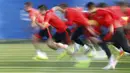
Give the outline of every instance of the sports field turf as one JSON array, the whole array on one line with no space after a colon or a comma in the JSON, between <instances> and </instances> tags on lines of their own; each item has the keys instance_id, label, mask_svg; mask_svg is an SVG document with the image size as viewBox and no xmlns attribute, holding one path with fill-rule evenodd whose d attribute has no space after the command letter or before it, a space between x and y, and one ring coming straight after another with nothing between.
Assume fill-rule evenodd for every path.
<instances>
[{"instance_id":1,"label":"sports field turf","mask_svg":"<svg viewBox=\"0 0 130 73\"><path fill-rule=\"evenodd\" d=\"M57 54L51 50L44 46L44 47L42 46L49 56L49 60L45 61L36 61L31 58L35 55L35 50L32 45L32 44L27 43L29 44L0 44L0 73L130 73L130 56L126 56L122 58L117 66L117 69L115 70L104 70L100 69L103 68L106 64L107 66L107 60L96 61L96 60L92 62L89 68L76 68L72 66L75 64L75 62L71 62L73 61L69 59L71 58L65 58L65 59L60 61L56 61L56 58Z\"/></svg>"}]
</instances>

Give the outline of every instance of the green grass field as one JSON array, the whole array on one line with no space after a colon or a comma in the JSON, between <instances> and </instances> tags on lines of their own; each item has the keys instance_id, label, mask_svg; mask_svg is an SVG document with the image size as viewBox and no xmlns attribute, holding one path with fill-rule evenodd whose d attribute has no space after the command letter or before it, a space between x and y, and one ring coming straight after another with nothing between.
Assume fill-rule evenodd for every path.
<instances>
[{"instance_id":1,"label":"green grass field","mask_svg":"<svg viewBox=\"0 0 130 73\"><path fill-rule=\"evenodd\" d=\"M56 59L57 54L53 51L49 49L43 45L43 51L44 49L47 53L49 57L49 60L45 61L36 61L31 58L35 55L35 50L32 45L32 44L27 43L29 44L0 44L0 73L130 73L130 56L126 56L122 58L117 66L117 69L115 70L104 70L100 69L103 68L106 64L107 66L107 60L103 60L97 61L96 60L92 62L89 68L76 68L72 66L76 63L74 62L69 58L65 58L64 60L58 61Z\"/></svg>"}]
</instances>

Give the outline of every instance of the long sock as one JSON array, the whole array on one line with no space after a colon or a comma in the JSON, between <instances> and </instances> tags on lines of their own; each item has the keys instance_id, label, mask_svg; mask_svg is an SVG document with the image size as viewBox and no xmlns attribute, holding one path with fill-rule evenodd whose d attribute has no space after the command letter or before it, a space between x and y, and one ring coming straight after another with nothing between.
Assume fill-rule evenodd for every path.
<instances>
[{"instance_id":1,"label":"long sock","mask_svg":"<svg viewBox=\"0 0 130 73\"><path fill-rule=\"evenodd\" d=\"M79 51L80 47L80 45L76 43L74 43L74 52L75 52Z\"/></svg>"},{"instance_id":2,"label":"long sock","mask_svg":"<svg viewBox=\"0 0 130 73\"><path fill-rule=\"evenodd\" d=\"M86 45L82 46L84 47L84 50L89 50L89 47Z\"/></svg>"}]
</instances>

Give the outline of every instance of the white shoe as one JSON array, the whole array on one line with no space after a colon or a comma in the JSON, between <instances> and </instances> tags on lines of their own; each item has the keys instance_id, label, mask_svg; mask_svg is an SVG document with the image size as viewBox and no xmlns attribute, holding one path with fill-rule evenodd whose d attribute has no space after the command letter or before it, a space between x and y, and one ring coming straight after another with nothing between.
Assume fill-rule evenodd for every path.
<instances>
[{"instance_id":1,"label":"white shoe","mask_svg":"<svg viewBox=\"0 0 130 73\"><path fill-rule=\"evenodd\" d=\"M101 69L108 70L112 69L112 65L110 64L109 64L103 68Z\"/></svg>"},{"instance_id":2,"label":"white shoe","mask_svg":"<svg viewBox=\"0 0 130 73\"><path fill-rule=\"evenodd\" d=\"M89 47L86 45L85 45L82 47L86 50L89 50Z\"/></svg>"},{"instance_id":3,"label":"white shoe","mask_svg":"<svg viewBox=\"0 0 130 73\"><path fill-rule=\"evenodd\" d=\"M37 56L36 57L40 59L48 59L48 57L46 53L45 52L37 51Z\"/></svg>"},{"instance_id":4,"label":"white shoe","mask_svg":"<svg viewBox=\"0 0 130 73\"><path fill-rule=\"evenodd\" d=\"M115 60L112 64L112 69L114 70L115 69L118 62L118 60Z\"/></svg>"},{"instance_id":5,"label":"white shoe","mask_svg":"<svg viewBox=\"0 0 130 73\"><path fill-rule=\"evenodd\" d=\"M112 55L110 59L109 64L107 66L102 69L106 70L113 69L114 70L115 69L118 62L118 60L116 60L116 58Z\"/></svg>"},{"instance_id":6,"label":"white shoe","mask_svg":"<svg viewBox=\"0 0 130 73\"><path fill-rule=\"evenodd\" d=\"M74 43L74 49L73 53L75 53L79 51L80 49L80 45L76 43Z\"/></svg>"},{"instance_id":7,"label":"white shoe","mask_svg":"<svg viewBox=\"0 0 130 73\"><path fill-rule=\"evenodd\" d=\"M85 53L83 54L87 54L90 50L90 48L86 45L82 46L84 47Z\"/></svg>"}]
</instances>

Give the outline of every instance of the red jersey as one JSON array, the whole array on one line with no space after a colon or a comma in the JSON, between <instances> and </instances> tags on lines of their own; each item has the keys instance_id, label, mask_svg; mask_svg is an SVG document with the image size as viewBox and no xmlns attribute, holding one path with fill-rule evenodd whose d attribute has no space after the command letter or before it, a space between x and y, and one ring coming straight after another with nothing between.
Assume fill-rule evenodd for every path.
<instances>
[{"instance_id":1,"label":"red jersey","mask_svg":"<svg viewBox=\"0 0 130 73\"><path fill-rule=\"evenodd\" d=\"M65 11L65 17L69 20L65 23L68 25L71 25L75 23L79 26L87 26L88 24L88 19L86 18L85 17L80 9L76 8L67 8Z\"/></svg>"},{"instance_id":2,"label":"red jersey","mask_svg":"<svg viewBox=\"0 0 130 73\"><path fill-rule=\"evenodd\" d=\"M57 16L56 15L53 11L54 10L48 10L45 15L44 22L47 22L55 28L56 28L57 32L61 33L62 32L66 31L67 27L65 23Z\"/></svg>"},{"instance_id":3,"label":"red jersey","mask_svg":"<svg viewBox=\"0 0 130 73\"><path fill-rule=\"evenodd\" d=\"M129 17L128 21L130 24L130 8L126 8L126 10L124 12L125 16L128 16Z\"/></svg>"},{"instance_id":4,"label":"red jersey","mask_svg":"<svg viewBox=\"0 0 130 73\"><path fill-rule=\"evenodd\" d=\"M36 21L39 23L43 23L44 21L44 15L38 14L36 18Z\"/></svg>"},{"instance_id":5,"label":"red jersey","mask_svg":"<svg viewBox=\"0 0 130 73\"><path fill-rule=\"evenodd\" d=\"M113 24L114 26L114 28L122 27L122 24L120 22L121 17L119 17L116 15L115 14L115 13L109 10L105 9L98 9L96 12L92 13L89 14L89 18L95 20L102 26L102 25L106 27L112 26L110 25Z\"/></svg>"},{"instance_id":6,"label":"red jersey","mask_svg":"<svg viewBox=\"0 0 130 73\"><path fill-rule=\"evenodd\" d=\"M97 11L89 14L89 18L90 18L97 21L100 25L100 26L104 26L108 28L112 25L114 25L114 27L115 29L123 26L122 25L120 22L120 20L121 18L116 15L115 14L115 13L109 10L105 9L97 9ZM111 32L107 34L104 38L104 40L110 40L113 33Z\"/></svg>"},{"instance_id":7,"label":"red jersey","mask_svg":"<svg viewBox=\"0 0 130 73\"><path fill-rule=\"evenodd\" d=\"M124 16L124 14L121 9L120 6L113 6L105 8L113 12L114 14L115 12L115 16L116 14L119 18L120 17Z\"/></svg>"},{"instance_id":8,"label":"red jersey","mask_svg":"<svg viewBox=\"0 0 130 73\"><path fill-rule=\"evenodd\" d=\"M112 7L108 7L105 9L109 10L115 14L113 15L115 15L120 19L118 19L120 23L120 24L124 25L123 26L127 24L127 21L122 18L123 17L125 16L120 7L121 6L110 6Z\"/></svg>"},{"instance_id":9,"label":"red jersey","mask_svg":"<svg viewBox=\"0 0 130 73\"><path fill-rule=\"evenodd\" d=\"M83 15L87 18L89 18L89 13L87 12L83 12Z\"/></svg>"},{"instance_id":10,"label":"red jersey","mask_svg":"<svg viewBox=\"0 0 130 73\"><path fill-rule=\"evenodd\" d=\"M31 8L33 9L31 9L28 11L30 19L34 18L32 17L37 17L39 14L39 12L35 9Z\"/></svg>"}]
</instances>

